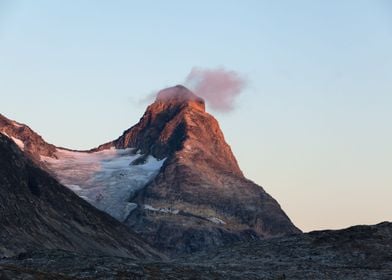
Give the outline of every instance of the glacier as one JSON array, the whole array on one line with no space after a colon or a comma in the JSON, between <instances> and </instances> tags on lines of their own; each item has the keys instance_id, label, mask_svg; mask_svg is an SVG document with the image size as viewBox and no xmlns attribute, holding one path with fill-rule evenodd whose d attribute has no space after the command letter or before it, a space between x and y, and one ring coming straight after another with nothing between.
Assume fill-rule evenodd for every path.
<instances>
[{"instance_id":1,"label":"glacier","mask_svg":"<svg viewBox=\"0 0 392 280\"><path fill-rule=\"evenodd\" d=\"M97 208L106 212L116 219L122 222L126 219L133 210L137 208L137 204L129 201L135 196L136 192L146 186L158 173L165 160L166 159L159 160L149 155L143 165L131 165L131 162L143 155L135 153L135 149L131 148L123 149L116 149L113 147L109 149L96 152L84 152L74 151L57 148L56 155L57 158L45 157L41 156L41 159L55 175L61 183L73 191L79 196L84 199Z\"/></svg>"}]
</instances>

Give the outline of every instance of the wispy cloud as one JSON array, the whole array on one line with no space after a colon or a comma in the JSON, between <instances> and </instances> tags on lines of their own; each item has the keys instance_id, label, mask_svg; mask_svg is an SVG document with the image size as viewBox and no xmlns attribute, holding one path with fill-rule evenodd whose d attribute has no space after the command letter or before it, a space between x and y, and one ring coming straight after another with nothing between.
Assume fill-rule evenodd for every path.
<instances>
[{"instance_id":1,"label":"wispy cloud","mask_svg":"<svg viewBox=\"0 0 392 280\"><path fill-rule=\"evenodd\" d=\"M194 67L188 75L185 81L185 85L195 92L198 95L205 99L211 109L222 112L227 112L232 111L235 107L235 103L236 99L242 92L247 85L247 80L238 73L234 71L221 68L213 69L209 69Z\"/></svg>"}]
</instances>

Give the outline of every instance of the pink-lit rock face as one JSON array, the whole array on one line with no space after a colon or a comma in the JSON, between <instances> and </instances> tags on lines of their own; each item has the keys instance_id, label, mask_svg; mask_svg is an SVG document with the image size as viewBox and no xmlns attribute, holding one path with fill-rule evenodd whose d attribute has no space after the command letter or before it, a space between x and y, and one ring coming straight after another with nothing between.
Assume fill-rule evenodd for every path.
<instances>
[{"instance_id":1,"label":"pink-lit rock face","mask_svg":"<svg viewBox=\"0 0 392 280\"><path fill-rule=\"evenodd\" d=\"M151 155L159 159L170 157L175 154L186 153L185 159L195 159L194 164L198 163L197 157L209 158L209 164L231 173L242 176L242 173L234 156L229 145L226 142L223 134L216 119L211 115L205 112L204 101L188 89L183 86L176 86L171 88L165 89L159 92L155 102L149 106L143 116L137 124L124 132L123 135L114 141L103 145L92 151L107 149L110 147L115 147L119 149L134 148L141 151L142 154ZM192 146L192 151L188 150ZM184 149L186 145L189 148Z\"/></svg>"},{"instance_id":2,"label":"pink-lit rock face","mask_svg":"<svg viewBox=\"0 0 392 280\"><path fill-rule=\"evenodd\" d=\"M13 121L0 114L0 132L13 139L16 144L22 149L38 164L41 156L53 157L57 148L53 145L49 144L43 140L43 138L26 125Z\"/></svg>"}]
</instances>

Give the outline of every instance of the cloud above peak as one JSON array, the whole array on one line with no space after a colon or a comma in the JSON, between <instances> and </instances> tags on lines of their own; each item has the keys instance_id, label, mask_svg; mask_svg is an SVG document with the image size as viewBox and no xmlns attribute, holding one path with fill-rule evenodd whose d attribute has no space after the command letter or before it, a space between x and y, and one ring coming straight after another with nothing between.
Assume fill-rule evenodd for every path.
<instances>
[{"instance_id":1,"label":"cloud above peak","mask_svg":"<svg viewBox=\"0 0 392 280\"><path fill-rule=\"evenodd\" d=\"M236 98L240 95L247 85L247 81L238 73L234 71L222 68L210 69L194 67L186 78L185 85L195 92L199 96L205 99L210 108L216 111L223 112L229 112L234 110Z\"/></svg>"}]
</instances>

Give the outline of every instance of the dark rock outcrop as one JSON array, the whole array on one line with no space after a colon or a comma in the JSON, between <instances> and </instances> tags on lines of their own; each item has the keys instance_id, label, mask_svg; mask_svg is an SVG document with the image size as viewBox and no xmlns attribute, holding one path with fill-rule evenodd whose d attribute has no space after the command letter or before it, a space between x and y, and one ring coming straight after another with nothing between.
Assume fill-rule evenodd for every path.
<instances>
[{"instance_id":1,"label":"dark rock outcrop","mask_svg":"<svg viewBox=\"0 0 392 280\"><path fill-rule=\"evenodd\" d=\"M81 253L97 255L109 255L129 257L136 259L147 259L160 258L161 256L145 242L134 234L126 227L106 214L96 209L60 184L47 173L38 167L28 158L22 152L9 138L0 133L0 257L9 257L33 250L44 249L61 249Z\"/></svg>"}]
</instances>

